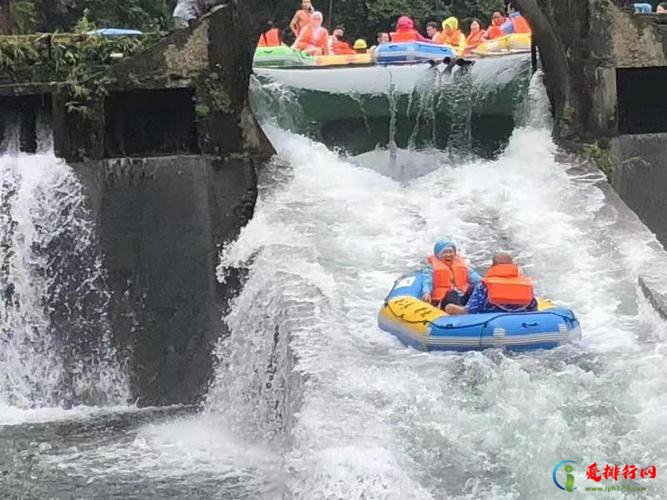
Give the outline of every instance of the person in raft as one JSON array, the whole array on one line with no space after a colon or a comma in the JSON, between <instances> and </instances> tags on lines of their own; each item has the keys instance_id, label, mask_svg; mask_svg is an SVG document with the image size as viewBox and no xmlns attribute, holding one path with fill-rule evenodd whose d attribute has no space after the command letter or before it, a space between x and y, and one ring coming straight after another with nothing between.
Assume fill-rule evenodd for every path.
<instances>
[{"instance_id":1,"label":"person in raft","mask_svg":"<svg viewBox=\"0 0 667 500\"><path fill-rule=\"evenodd\" d=\"M430 39L431 40L436 40L436 37L439 36L439 27L437 23L432 21L427 23L426 28L426 37Z\"/></svg>"},{"instance_id":2,"label":"person in raft","mask_svg":"<svg viewBox=\"0 0 667 500\"><path fill-rule=\"evenodd\" d=\"M345 38L345 28L342 24L334 28L332 35L329 40L329 49L331 54L336 55L352 55L356 53L352 48Z\"/></svg>"},{"instance_id":3,"label":"person in raft","mask_svg":"<svg viewBox=\"0 0 667 500\"><path fill-rule=\"evenodd\" d=\"M329 35L327 30L322 27L323 19L323 14L317 11L312 14L311 23L304 28L299 35L292 48L299 50L314 56L323 55L329 55Z\"/></svg>"},{"instance_id":4,"label":"person in raft","mask_svg":"<svg viewBox=\"0 0 667 500\"><path fill-rule=\"evenodd\" d=\"M504 34L525 33L531 33L531 28L527 21L517 9L510 3L507 8L508 16L502 27Z\"/></svg>"},{"instance_id":5,"label":"person in raft","mask_svg":"<svg viewBox=\"0 0 667 500\"><path fill-rule=\"evenodd\" d=\"M367 42L363 39L358 39L354 42L353 49L356 54L367 54L368 52L368 47Z\"/></svg>"},{"instance_id":6,"label":"person in raft","mask_svg":"<svg viewBox=\"0 0 667 500\"><path fill-rule=\"evenodd\" d=\"M424 42L432 42L432 40L424 37L415 29L415 25L413 20L406 16L400 16L396 25L396 31L391 33L391 41L395 43L406 42L413 42L417 41Z\"/></svg>"},{"instance_id":7,"label":"person in raft","mask_svg":"<svg viewBox=\"0 0 667 500\"><path fill-rule=\"evenodd\" d=\"M445 308L446 314L457 315L502 312L533 312L538 310L538 305L530 278L522 275L518 267L513 261L511 255L504 253L499 253L494 256L491 267L483 279L475 287L466 305L448 304Z\"/></svg>"},{"instance_id":8,"label":"person in raft","mask_svg":"<svg viewBox=\"0 0 667 500\"><path fill-rule=\"evenodd\" d=\"M480 276L470 267L465 259L458 254L456 244L449 240L441 240L435 243L433 255L428 258L428 262L422 270L422 300L443 308L449 304L465 304L473 289L481 280Z\"/></svg>"},{"instance_id":9,"label":"person in raft","mask_svg":"<svg viewBox=\"0 0 667 500\"><path fill-rule=\"evenodd\" d=\"M484 41L484 37L487 33L482 29L480 20L474 18L470 25L470 34L466 38L466 48L464 54L469 55Z\"/></svg>"},{"instance_id":10,"label":"person in raft","mask_svg":"<svg viewBox=\"0 0 667 500\"><path fill-rule=\"evenodd\" d=\"M484 36L484 40L491 40L499 38L507 34L503 31L503 27L505 24L507 19L501 11L497 11L493 13L491 23Z\"/></svg>"},{"instance_id":11,"label":"person in raft","mask_svg":"<svg viewBox=\"0 0 667 500\"><path fill-rule=\"evenodd\" d=\"M314 10L311 0L303 0L301 5L301 9L297 10L289 26L291 30L295 37L298 37L303 29L310 24Z\"/></svg>"},{"instance_id":12,"label":"person in raft","mask_svg":"<svg viewBox=\"0 0 667 500\"><path fill-rule=\"evenodd\" d=\"M268 21L265 32L261 34L258 43L257 47L279 47L282 43L281 33L279 29L275 27L273 21Z\"/></svg>"},{"instance_id":13,"label":"person in raft","mask_svg":"<svg viewBox=\"0 0 667 500\"><path fill-rule=\"evenodd\" d=\"M442 24L443 30L437 39L437 43L448 45L461 51L465 49L466 38L462 31L459 28L459 20L455 17L448 17Z\"/></svg>"}]
</instances>

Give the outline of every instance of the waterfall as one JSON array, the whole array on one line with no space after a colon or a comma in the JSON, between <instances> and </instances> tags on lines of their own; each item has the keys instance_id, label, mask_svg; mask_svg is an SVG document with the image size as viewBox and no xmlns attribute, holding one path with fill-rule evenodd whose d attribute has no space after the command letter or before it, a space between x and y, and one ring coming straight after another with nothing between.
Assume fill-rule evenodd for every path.
<instances>
[{"instance_id":1,"label":"waterfall","mask_svg":"<svg viewBox=\"0 0 667 500\"><path fill-rule=\"evenodd\" d=\"M0 405L22 408L65 407L76 405L104 405L126 403L128 396L127 383L113 347L108 316L109 298L93 221L85 203L83 189L71 168L54 156L51 132L42 120L37 133L38 145L36 154L20 153L20 139L17 126L6 124L0 164L0 345Z\"/></svg>"}]
</instances>

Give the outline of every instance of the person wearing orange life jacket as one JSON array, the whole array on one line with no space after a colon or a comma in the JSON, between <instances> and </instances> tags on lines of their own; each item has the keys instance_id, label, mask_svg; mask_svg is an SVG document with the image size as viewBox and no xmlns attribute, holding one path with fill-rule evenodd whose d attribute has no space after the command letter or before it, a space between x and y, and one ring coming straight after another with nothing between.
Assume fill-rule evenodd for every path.
<instances>
[{"instance_id":1,"label":"person wearing orange life jacket","mask_svg":"<svg viewBox=\"0 0 667 500\"><path fill-rule=\"evenodd\" d=\"M260 47L276 47L281 45L281 33L279 29L274 27L273 22L270 21L267 25L267 30L261 35L257 46Z\"/></svg>"},{"instance_id":2,"label":"person wearing orange life jacket","mask_svg":"<svg viewBox=\"0 0 667 500\"><path fill-rule=\"evenodd\" d=\"M450 304L446 306L445 313L452 315L457 315L502 312L533 312L538 310L538 304L534 292L531 280L521 274L519 268L515 265L511 256L505 253L499 253L494 256L491 267L483 279L475 288L465 306Z\"/></svg>"},{"instance_id":3,"label":"person wearing orange life jacket","mask_svg":"<svg viewBox=\"0 0 667 500\"><path fill-rule=\"evenodd\" d=\"M484 38L487 40L491 40L499 38L507 34L503 31L503 27L507 19L501 11L497 11L493 13L492 18L491 24L487 30Z\"/></svg>"},{"instance_id":4,"label":"person wearing orange life jacket","mask_svg":"<svg viewBox=\"0 0 667 500\"><path fill-rule=\"evenodd\" d=\"M437 31L436 29L436 32L432 39L433 43L439 44L442 45L446 44L447 37L446 36L444 31Z\"/></svg>"},{"instance_id":5,"label":"person wearing orange life jacket","mask_svg":"<svg viewBox=\"0 0 667 500\"><path fill-rule=\"evenodd\" d=\"M303 29L310 24L314 10L311 0L303 0L301 5L301 9L297 10L289 26L291 30L295 37L298 37Z\"/></svg>"},{"instance_id":6,"label":"person wearing orange life jacket","mask_svg":"<svg viewBox=\"0 0 667 500\"><path fill-rule=\"evenodd\" d=\"M508 17L502 26L502 30L505 36L506 35L517 33L531 33L531 29L526 19L514 7L511 3L507 6L508 12Z\"/></svg>"},{"instance_id":7,"label":"person wearing orange life jacket","mask_svg":"<svg viewBox=\"0 0 667 500\"><path fill-rule=\"evenodd\" d=\"M338 25L334 30L329 42L330 42L330 53L334 55L352 55L356 53L345 39L344 37L345 29L343 25Z\"/></svg>"},{"instance_id":8,"label":"person wearing orange life jacket","mask_svg":"<svg viewBox=\"0 0 667 500\"><path fill-rule=\"evenodd\" d=\"M319 12L313 13L311 23L303 29L292 47L293 48L307 53L314 56L323 55L329 55L328 40L328 31L322 27L323 19L323 15Z\"/></svg>"},{"instance_id":9,"label":"person wearing orange life jacket","mask_svg":"<svg viewBox=\"0 0 667 500\"><path fill-rule=\"evenodd\" d=\"M470 34L466 38L466 46L465 55L469 54L479 46L484 40L485 31L481 27L481 22L477 19L473 19L470 26Z\"/></svg>"},{"instance_id":10,"label":"person wearing orange life jacket","mask_svg":"<svg viewBox=\"0 0 667 500\"><path fill-rule=\"evenodd\" d=\"M439 39L439 43L447 45L459 50L465 50L465 36L459 28L459 20L455 17L450 17L443 22L443 28L442 35Z\"/></svg>"},{"instance_id":11,"label":"person wearing orange life jacket","mask_svg":"<svg viewBox=\"0 0 667 500\"><path fill-rule=\"evenodd\" d=\"M468 295L472 290L473 286L480 282L481 278L468 264L465 259L458 255L456 245L450 240L439 240L434 246L434 254L428 258L428 264L422 269L422 300L443 307L447 304L454 303L458 304L465 303Z\"/></svg>"},{"instance_id":12,"label":"person wearing orange life jacket","mask_svg":"<svg viewBox=\"0 0 667 500\"><path fill-rule=\"evenodd\" d=\"M438 23L432 21L427 23L426 28L426 37L430 39L431 40L435 40L438 35L439 37L439 27Z\"/></svg>"},{"instance_id":13,"label":"person wearing orange life jacket","mask_svg":"<svg viewBox=\"0 0 667 500\"><path fill-rule=\"evenodd\" d=\"M401 16L398 20L396 26L396 32L391 32L391 42L396 43L421 41L419 42L432 42L427 38L423 37L415 28L414 21L406 16Z\"/></svg>"}]
</instances>

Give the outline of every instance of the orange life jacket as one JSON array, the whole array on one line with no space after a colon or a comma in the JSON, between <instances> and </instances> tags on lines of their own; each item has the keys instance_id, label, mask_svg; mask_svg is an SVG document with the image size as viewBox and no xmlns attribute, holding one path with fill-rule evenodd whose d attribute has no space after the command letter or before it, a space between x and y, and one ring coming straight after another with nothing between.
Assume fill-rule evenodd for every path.
<instances>
[{"instance_id":1,"label":"orange life jacket","mask_svg":"<svg viewBox=\"0 0 667 500\"><path fill-rule=\"evenodd\" d=\"M519 269L515 264L502 264L491 267L482 281L485 285L488 291L488 302L493 305L501 308L504 306L527 306L531 304L534 299L534 293L532 283L530 279L520 274Z\"/></svg>"},{"instance_id":2,"label":"orange life jacket","mask_svg":"<svg viewBox=\"0 0 667 500\"><path fill-rule=\"evenodd\" d=\"M433 301L440 301L445 298L448 292L454 289L464 292L470 287L467 262L459 256L455 256L453 261L451 267L434 256L430 256L428 260L433 270L433 289L431 295Z\"/></svg>"},{"instance_id":3,"label":"orange life jacket","mask_svg":"<svg viewBox=\"0 0 667 500\"><path fill-rule=\"evenodd\" d=\"M416 41L420 39L419 33L415 30L411 30L407 31L399 31L391 33L391 41L395 43L410 42Z\"/></svg>"},{"instance_id":4,"label":"orange life jacket","mask_svg":"<svg viewBox=\"0 0 667 500\"><path fill-rule=\"evenodd\" d=\"M444 32L438 32L434 35L432 39L433 43L444 45L446 43L445 40L445 36Z\"/></svg>"},{"instance_id":5,"label":"orange life jacket","mask_svg":"<svg viewBox=\"0 0 667 500\"><path fill-rule=\"evenodd\" d=\"M524 17L519 15L520 16L515 16L511 18L513 26L514 33L531 33L531 28L527 21Z\"/></svg>"},{"instance_id":6,"label":"orange life jacket","mask_svg":"<svg viewBox=\"0 0 667 500\"><path fill-rule=\"evenodd\" d=\"M281 45L280 36L280 32L278 28L274 28L269 30L261 35L258 43L258 47L275 47Z\"/></svg>"},{"instance_id":7,"label":"orange life jacket","mask_svg":"<svg viewBox=\"0 0 667 500\"><path fill-rule=\"evenodd\" d=\"M348 43L344 41L332 41L332 51L334 55L351 55L356 54L356 51L352 49Z\"/></svg>"},{"instance_id":8,"label":"orange life jacket","mask_svg":"<svg viewBox=\"0 0 667 500\"><path fill-rule=\"evenodd\" d=\"M486 33L487 39L491 40L505 36L506 34L502 29L502 24L500 25L492 24L488 29Z\"/></svg>"},{"instance_id":9,"label":"orange life jacket","mask_svg":"<svg viewBox=\"0 0 667 500\"><path fill-rule=\"evenodd\" d=\"M485 30L480 30L475 33L470 33L466 39L466 45L468 49L473 49L480 45L483 41L483 38L485 34Z\"/></svg>"},{"instance_id":10,"label":"orange life jacket","mask_svg":"<svg viewBox=\"0 0 667 500\"><path fill-rule=\"evenodd\" d=\"M449 35L442 33L441 43L457 48L462 46L465 42L465 37L460 30L456 30Z\"/></svg>"},{"instance_id":11,"label":"orange life jacket","mask_svg":"<svg viewBox=\"0 0 667 500\"><path fill-rule=\"evenodd\" d=\"M302 30L296 43L295 42L295 47L300 50L304 50L314 46L322 49L324 54L328 54L328 31L324 28L321 27L316 30L314 24L310 24Z\"/></svg>"}]
</instances>

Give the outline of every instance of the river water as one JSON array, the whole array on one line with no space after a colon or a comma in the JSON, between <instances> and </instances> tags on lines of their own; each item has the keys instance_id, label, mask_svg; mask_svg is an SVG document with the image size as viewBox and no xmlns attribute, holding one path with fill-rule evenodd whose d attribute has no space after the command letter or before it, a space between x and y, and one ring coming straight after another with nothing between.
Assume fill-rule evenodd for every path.
<instances>
[{"instance_id":1,"label":"river water","mask_svg":"<svg viewBox=\"0 0 667 500\"><path fill-rule=\"evenodd\" d=\"M637 270L654 257L653 240L640 241L624 232L601 187L604 180L599 172L559 162L551 139L543 90L538 82L531 87L531 118L514 132L505 151L493 160L439 150L377 150L354 158L338 154L305 137L267 124L266 129L279 154L260 174L260 195L254 219L221 254L219 280L230 266L248 268L247 283L225 319L233 334L218 346L216 377L201 408L135 409L127 400L120 363L101 334L87 366L105 366L106 378L89 373L36 390L25 366L47 366L49 374L69 365L51 349L21 341L23 365L0 358L3 380L27 379L25 390L5 384L0 412L0 492L3 497L110 498L551 498L559 493L550 476L556 463L574 459L578 497L601 498L583 491L586 466L593 463L657 465L658 479L637 479L648 491L626 496L658 499L667 496L665 417L667 402L667 328L638 290ZM481 271L495 250L511 251L534 280L540 293L574 309L582 323L583 341L554 350L514 355L497 350L459 354L426 354L408 349L376 326L377 309L396 277L422 262L435 239L450 236ZM39 164L44 178L52 171L68 177L69 168L48 154L2 156L4 186L29 164ZM16 329L34 331L5 311L2 321L3 345L13 345ZM8 195L3 195L3 218L46 228L36 215L16 216ZM37 278L45 273L21 270L37 296L46 288ZM2 247L16 253L35 247L16 237ZM87 235L82 214L76 230ZM15 273L3 269L3 281ZM66 386L67 398L56 396ZM96 390L75 390L87 384Z\"/></svg>"}]
</instances>

